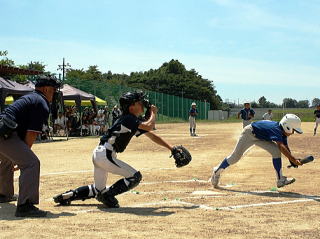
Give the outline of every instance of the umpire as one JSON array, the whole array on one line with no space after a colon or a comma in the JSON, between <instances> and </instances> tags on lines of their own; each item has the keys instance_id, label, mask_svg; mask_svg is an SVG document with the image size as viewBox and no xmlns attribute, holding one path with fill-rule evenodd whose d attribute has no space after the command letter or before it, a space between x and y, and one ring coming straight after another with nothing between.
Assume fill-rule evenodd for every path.
<instances>
[{"instance_id":1,"label":"umpire","mask_svg":"<svg viewBox=\"0 0 320 239\"><path fill-rule=\"evenodd\" d=\"M22 96L0 114L0 202L3 203L18 200L15 214L16 217L45 217L48 213L33 206L39 203L39 188L40 166L40 161L31 149L37 135L41 133L43 124L48 122L48 118L50 110L50 103L53 99L55 93L60 86L60 84L54 77L42 76L36 80L35 91L29 94ZM15 169L20 169L19 186L19 194L18 199L14 196L13 178Z\"/></svg>"}]
</instances>

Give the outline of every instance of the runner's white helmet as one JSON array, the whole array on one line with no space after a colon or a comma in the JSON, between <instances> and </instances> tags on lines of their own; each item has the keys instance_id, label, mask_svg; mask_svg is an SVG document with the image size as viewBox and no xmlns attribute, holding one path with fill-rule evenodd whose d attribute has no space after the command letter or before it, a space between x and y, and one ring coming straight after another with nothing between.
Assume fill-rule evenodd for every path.
<instances>
[{"instance_id":1,"label":"runner's white helmet","mask_svg":"<svg viewBox=\"0 0 320 239\"><path fill-rule=\"evenodd\" d=\"M301 128L301 121L299 117L294 114L287 114L281 119L280 124L283 128L283 130L287 133L293 133L293 131L295 131L300 134L304 133L303 132Z\"/></svg>"}]
</instances>

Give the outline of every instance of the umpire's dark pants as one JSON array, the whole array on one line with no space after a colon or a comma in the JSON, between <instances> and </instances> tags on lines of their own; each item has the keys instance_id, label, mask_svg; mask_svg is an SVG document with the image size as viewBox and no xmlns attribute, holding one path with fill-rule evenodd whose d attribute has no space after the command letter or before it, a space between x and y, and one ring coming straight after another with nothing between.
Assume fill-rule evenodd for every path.
<instances>
[{"instance_id":1,"label":"umpire's dark pants","mask_svg":"<svg viewBox=\"0 0 320 239\"><path fill-rule=\"evenodd\" d=\"M19 185L19 190L18 205L24 204L27 200L33 204L39 204L39 186L40 166L40 162L36 155L32 152L28 145L17 136L15 131L10 138L6 140L0 138L0 194L10 198L14 194L13 179L14 176L13 167L14 164L18 165L20 170Z\"/></svg>"}]
</instances>

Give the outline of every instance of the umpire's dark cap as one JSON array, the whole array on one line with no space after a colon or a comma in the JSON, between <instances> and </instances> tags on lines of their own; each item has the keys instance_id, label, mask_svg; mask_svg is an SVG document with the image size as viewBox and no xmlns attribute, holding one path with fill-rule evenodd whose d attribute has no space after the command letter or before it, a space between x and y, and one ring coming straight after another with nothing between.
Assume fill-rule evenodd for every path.
<instances>
[{"instance_id":1,"label":"umpire's dark cap","mask_svg":"<svg viewBox=\"0 0 320 239\"><path fill-rule=\"evenodd\" d=\"M35 86L36 87L38 87L51 86L55 88L59 88L61 85L61 84L58 80L58 79L52 76L40 76L36 79Z\"/></svg>"}]
</instances>

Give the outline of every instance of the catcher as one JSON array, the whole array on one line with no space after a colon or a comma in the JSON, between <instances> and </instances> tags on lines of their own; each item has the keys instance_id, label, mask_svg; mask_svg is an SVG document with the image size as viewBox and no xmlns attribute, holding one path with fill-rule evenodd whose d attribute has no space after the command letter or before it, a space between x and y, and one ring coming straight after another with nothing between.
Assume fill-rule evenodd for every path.
<instances>
[{"instance_id":1,"label":"catcher","mask_svg":"<svg viewBox=\"0 0 320 239\"><path fill-rule=\"evenodd\" d=\"M132 189L138 185L142 179L142 174L134 168L117 158L117 153L124 152L131 139L134 135L137 137L144 134L154 142L166 148L171 151L172 155L175 159L176 166L181 167L187 165L191 160L191 154L182 146L172 146L151 131L155 126L156 116L157 110L156 106L150 104L145 95L141 92L129 92L124 94L120 98L120 106L123 113L108 130L106 134L100 139L100 143L93 151L94 177L94 184L77 188L58 195L53 198L55 202L64 205L68 205L75 200L83 200L95 198L109 208L119 208L119 203L115 196L119 195ZM106 184L108 173L120 175L124 177L116 182L108 188ZM147 110L144 120L141 116L144 111L145 106Z\"/></svg>"}]
</instances>

